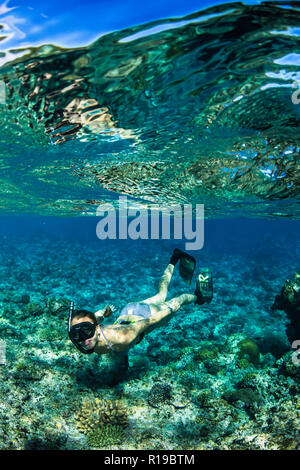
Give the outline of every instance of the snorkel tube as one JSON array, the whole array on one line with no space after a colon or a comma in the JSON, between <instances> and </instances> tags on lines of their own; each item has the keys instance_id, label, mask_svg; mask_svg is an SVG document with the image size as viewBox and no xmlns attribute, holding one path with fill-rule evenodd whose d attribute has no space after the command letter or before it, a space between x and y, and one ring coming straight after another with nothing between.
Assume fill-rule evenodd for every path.
<instances>
[{"instance_id":1,"label":"snorkel tube","mask_svg":"<svg viewBox=\"0 0 300 470\"><path fill-rule=\"evenodd\" d=\"M77 341L73 336L72 338L71 330L72 326L71 323L74 312L74 303L72 300L70 303L69 309L68 328L68 335L73 344L75 345L78 350L84 354L89 354L93 353L95 348L87 350L81 345L79 341Z\"/></svg>"}]
</instances>

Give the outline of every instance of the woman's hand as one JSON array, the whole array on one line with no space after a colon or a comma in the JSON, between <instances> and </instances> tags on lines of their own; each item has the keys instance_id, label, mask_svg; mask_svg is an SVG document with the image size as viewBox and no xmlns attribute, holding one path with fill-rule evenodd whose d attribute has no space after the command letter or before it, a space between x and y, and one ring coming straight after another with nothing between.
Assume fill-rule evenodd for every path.
<instances>
[{"instance_id":1,"label":"woman's hand","mask_svg":"<svg viewBox=\"0 0 300 470\"><path fill-rule=\"evenodd\" d=\"M110 304L106 306L104 313L104 317L108 317L112 315L117 310L115 306L112 304Z\"/></svg>"}]
</instances>

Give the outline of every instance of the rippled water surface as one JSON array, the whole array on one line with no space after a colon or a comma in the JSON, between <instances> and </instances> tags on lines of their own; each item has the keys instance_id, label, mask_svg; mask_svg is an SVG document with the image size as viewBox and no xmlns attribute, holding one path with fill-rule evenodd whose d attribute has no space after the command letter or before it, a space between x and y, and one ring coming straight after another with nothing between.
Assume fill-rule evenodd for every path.
<instances>
[{"instance_id":1,"label":"rippled water surface","mask_svg":"<svg viewBox=\"0 0 300 470\"><path fill-rule=\"evenodd\" d=\"M156 21L105 35L86 47L64 49L53 44L4 52L1 59L0 78L6 85L6 104L1 104L0 165L0 208L2 212L18 212L54 215L93 215L99 203L116 201L121 193L147 207L179 203L205 203L206 217L234 216L299 218L299 134L300 106L295 99L300 81L299 2L264 2L259 5L244 5L240 2L211 7L183 18ZM1 40L5 39L5 26Z\"/></svg>"}]
</instances>

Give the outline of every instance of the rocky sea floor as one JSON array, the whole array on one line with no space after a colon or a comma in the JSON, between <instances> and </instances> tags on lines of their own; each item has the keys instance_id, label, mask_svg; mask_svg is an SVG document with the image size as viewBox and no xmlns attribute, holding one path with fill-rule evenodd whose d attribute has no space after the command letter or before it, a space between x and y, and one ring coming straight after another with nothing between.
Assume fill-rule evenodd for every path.
<instances>
[{"instance_id":1,"label":"rocky sea floor","mask_svg":"<svg viewBox=\"0 0 300 470\"><path fill-rule=\"evenodd\" d=\"M72 300L81 307L95 310L110 302L120 308L130 301L142 300L155 293L159 279L175 246L174 242L115 244L86 243L38 236L28 241L2 237L0 255L0 338L6 343L6 363L0 366L0 449L168 449L172 450L205 449L299 449L300 368L292 362L292 352L285 333L287 319L284 312L271 311L270 307L286 278L297 269L294 253L288 253L275 259L265 254L263 248L247 255L243 254L209 250L197 257L200 265L210 266L214 274L215 295L211 305L183 307L167 325L153 332L132 349L129 355L130 367L126 377L118 384L112 385L111 380L118 366L109 356L81 355L67 337L67 312L58 308ZM168 298L194 290L194 285L186 287L176 271L171 282Z\"/></svg>"}]
</instances>

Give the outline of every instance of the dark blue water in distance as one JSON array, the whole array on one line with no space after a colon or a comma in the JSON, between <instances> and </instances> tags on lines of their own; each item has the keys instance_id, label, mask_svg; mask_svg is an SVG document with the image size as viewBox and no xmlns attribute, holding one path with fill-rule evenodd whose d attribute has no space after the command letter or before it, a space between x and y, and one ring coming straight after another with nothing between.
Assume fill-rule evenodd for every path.
<instances>
[{"instance_id":1,"label":"dark blue water in distance","mask_svg":"<svg viewBox=\"0 0 300 470\"><path fill-rule=\"evenodd\" d=\"M296 220L273 220L245 219L236 219L204 220L204 245L202 249L196 251L196 256L203 256L207 252L214 251L220 253L238 253L242 254L252 253L260 247L264 250L266 258L274 255L274 262L281 252L286 255L294 253L299 248L300 222ZM2 215L0 219L0 235L2 239L9 240L13 243L25 239L29 241L37 236L42 239L53 240L59 239L70 242L74 241L95 246L100 250L110 246L113 250L114 245L125 244L127 251L137 245L147 247L157 245L155 249L159 249L161 242L150 238L146 240L98 240L96 233L96 227L101 218L97 217L60 218L23 215L12 216ZM163 240L164 244L170 243L170 245L182 245L190 240L185 239L178 241L174 240L174 226L171 220L170 228L171 232L170 241ZM168 259L168 252L165 257ZM299 260L295 259L295 264Z\"/></svg>"}]
</instances>

